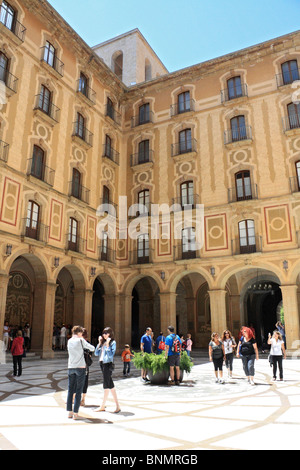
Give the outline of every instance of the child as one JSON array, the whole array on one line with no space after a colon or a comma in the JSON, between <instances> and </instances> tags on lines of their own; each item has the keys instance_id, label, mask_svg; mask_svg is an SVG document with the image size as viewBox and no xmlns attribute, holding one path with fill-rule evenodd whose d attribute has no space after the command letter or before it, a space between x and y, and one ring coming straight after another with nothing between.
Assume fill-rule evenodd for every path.
<instances>
[{"instance_id":1,"label":"child","mask_svg":"<svg viewBox=\"0 0 300 470\"><path fill-rule=\"evenodd\" d=\"M126 343L124 351L122 353L121 357L124 364L123 371L123 375L128 377L130 373L131 357L135 356L133 355L130 350L130 346L127 344Z\"/></svg>"},{"instance_id":2,"label":"child","mask_svg":"<svg viewBox=\"0 0 300 470\"><path fill-rule=\"evenodd\" d=\"M185 351L187 346L186 342L184 338L184 336L182 333L180 336L181 344L182 342L181 346L181 350L184 351Z\"/></svg>"},{"instance_id":3,"label":"child","mask_svg":"<svg viewBox=\"0 0 300 470\"><path fill-rule=\"evenodd\" d=\"M189 357L190 357L191 353L192 347L193 342L191 338L191 334L187 334L187 338L186 343L187 345L186 350Z\"/></svg>"}]
</instances>

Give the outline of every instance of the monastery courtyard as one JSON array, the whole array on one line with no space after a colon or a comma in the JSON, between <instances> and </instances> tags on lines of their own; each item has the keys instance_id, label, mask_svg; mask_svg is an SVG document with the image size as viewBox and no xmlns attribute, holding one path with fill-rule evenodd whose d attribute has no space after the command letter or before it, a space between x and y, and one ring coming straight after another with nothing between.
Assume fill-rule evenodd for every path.
<instances>
[{"instance_id":1,"label":"monastery courtyard","mask_svg":"<svg viewBox=\"0 0 300 470\"><path fill-rule=\"evenodd\" d=\"M95 450L112 451L153 451L190 452L204 450L299 450L300 418L300 361L295 358L289 358L284 363L284 382L271 382L272 374L266 355L262 355L256 366L255 386L249 385L243 374L241 360L235 359L233 379L229 381L225 372L225 384L216 384L214 380L213 365L207 361L207 354L203 351L194 353L194 367L190 375L185 375L181 386L154 386L140 382L140 372L133 368L130 378L123 379L121 359L117 358L114 379L122 411L117 415L113 414L114 403L109 400L106 413L96 413L95 409L100 405L103 392L101 375L95 358L90 371L90 383L85 407L80 409L81 420L76 421L68 419L65 407L67 392L67 357L60 354L53 361L23 359L23 377L13 377L11 362L0 366L0 450Z\"/></svg>"}]
</instances>

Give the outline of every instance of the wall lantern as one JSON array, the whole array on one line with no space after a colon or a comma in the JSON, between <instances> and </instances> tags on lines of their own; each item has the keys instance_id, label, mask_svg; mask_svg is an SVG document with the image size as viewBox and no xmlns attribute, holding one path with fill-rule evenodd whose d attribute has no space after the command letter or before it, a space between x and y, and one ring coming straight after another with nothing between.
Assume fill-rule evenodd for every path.
<instances>
[{"instance_id":1,"label":"wall lantern","mask_svg":"<svg viewBox=\"0 0 300 470\"><path fill-rule=\"evenodd\" d=\"M211 276L214 277L215 277L216 272L215 271L215 267L211 267L210 270Z\"/></svg>"},{"instance_id":2,"label":"wall lantern","mask_svg":"<svg viewBox=\"0 0 300 470\"><path fill-rule=\"evenodd\" d=\"M283 263L283 268L285 271L286 273L288 271L289 267L288 261L286 260L284 260Z\"/></svg>"},{"instance_id":3,"label":"wall lantern","mask_svg":"<svg viewBox=\"0 0 300 470\"><path fill-rule=\"evenodd\" d=\"M60 258L59 257L55 257L54 260L54 267L57 268L59 267L60 263Z\"/></svg>"},{"instance_id":4,"label":"wall lantern","mask_svg":"<svg viewBox=\"0 0 300 470\"><path fill-rule=\"evenodd\" d=\"M6 247L6 256L10 256L12 253L12 246L11 244L7 244Z\"/></svg>"}]
</instances>

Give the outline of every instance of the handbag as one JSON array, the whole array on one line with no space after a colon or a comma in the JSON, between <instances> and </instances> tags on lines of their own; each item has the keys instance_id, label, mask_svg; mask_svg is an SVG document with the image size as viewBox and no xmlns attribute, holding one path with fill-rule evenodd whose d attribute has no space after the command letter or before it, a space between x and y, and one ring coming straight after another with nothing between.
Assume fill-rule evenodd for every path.
<instances>
[{"instance_id":1,"label":"handbag","mask_svg":"<svg viewBox=\"0 0 300 470\"><path fill-rule=\"evenodd\" d=\"M92 359L89 351L85 349L84 348L81 340L81 343L83 351L85 362L88 369L93 363L93 360Z\"/></svg>"},{"instance_id":2,"label":"handbag","mask_svg":"<svg viewBox=\"0 0 300 470\"><path fill-rule=\"evenodd\" d=\"M270 354L268 358L269 364L270 362L270 367L274 366L273 365L273 356Z\"/></svg>"}]
</instances>

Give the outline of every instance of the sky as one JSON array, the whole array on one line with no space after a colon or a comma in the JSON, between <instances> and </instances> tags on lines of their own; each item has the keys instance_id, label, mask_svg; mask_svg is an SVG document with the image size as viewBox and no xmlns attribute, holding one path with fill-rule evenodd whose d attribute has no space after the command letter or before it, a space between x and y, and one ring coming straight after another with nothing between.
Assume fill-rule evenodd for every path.
<instances>
[{"instance_id":1,"label":"sky","mask_svg":"<svg viewBox=\"0 0 300 470\"><path fill-rule=\"evenodd\" d=\"M94 46L107 40L136 28L138 28L169 71L171 72L209 60L295 31L300 29L300 0L252 0L246 1L234 0L108 0L47 0L90 47Z\"/></svg>"}]
</instances>

